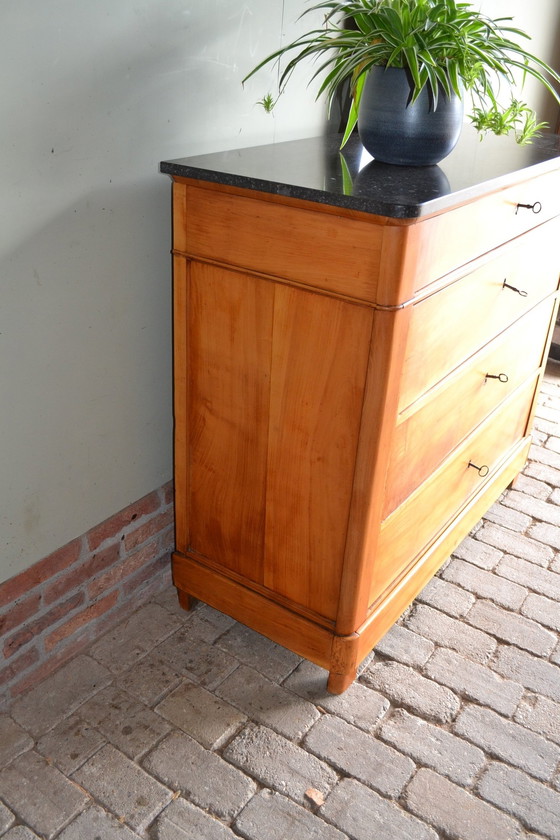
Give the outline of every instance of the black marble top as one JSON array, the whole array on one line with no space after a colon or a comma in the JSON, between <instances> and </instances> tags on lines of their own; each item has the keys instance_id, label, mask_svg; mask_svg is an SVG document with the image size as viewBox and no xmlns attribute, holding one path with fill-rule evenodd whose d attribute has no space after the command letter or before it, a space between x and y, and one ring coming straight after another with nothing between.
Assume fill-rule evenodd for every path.
<instances>
[{"instance_id":1,"label":"black marble top","mask_svg":"<svg viewBox=\"0 0 560 840\"><path fill-rule=\"evenodd\" d=\"M465 125L458 144L451 154L437 166L417 167L390 165L373 160L354 134L343 150L339 151L340 136L335 135L284 142L162 162L159 169L164 173L250 189L402 219L415 218L443 210L518 181L522 171L525 178L560 167L560 135L546 134L522 148L510 137L487 136L481 141L474 130Z\"/></svg>"}]
</instances>

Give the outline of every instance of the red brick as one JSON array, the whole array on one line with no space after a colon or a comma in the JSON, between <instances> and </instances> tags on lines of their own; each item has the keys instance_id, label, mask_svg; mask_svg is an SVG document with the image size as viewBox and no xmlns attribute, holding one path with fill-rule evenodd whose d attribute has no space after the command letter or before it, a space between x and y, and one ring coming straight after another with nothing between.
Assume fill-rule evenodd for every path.
<instances>
[{"instance_id":1,"label":"red brick","mask_svg":"<svg viewBox=\"0 0 560 840\"><path fill-rule=\"evenodd\" d=\"M128 596L148 580L159 577L166 568L170 569L169 557L166 555L160 557L154 562L144 568L136 575L125 582L123 589L125 595ZM168 582L171 583L171 578Z\"/></svg>"},{"instance_id":2,"label":"red brick","mask_svg":"<svg viewBox=\"0 0 560 840\"><path fill-rule=\"evenodd\" d=\"M123 529L127 527L130 523L143 516L153 513L159 509L161 505L158 491L154 491L111 517L89 531L87 535L88 544L90 549L94 550L106 540L110 538L115 538L119 536Z\"/></svg>"},{"instance_id":3,"label":"red brick","mask_svg":"<svg viewBox=\"0 0 560 840\"><path fill-rule=\"evenodd\" d=\"M70 591L77 588L82 585L87 583L98 573L117 562L120 554L120 543L109 546L102 551L92 555L89 559L77 566L47 587L44 594L46 604L52 603Z\"/></svg>"},{"instance_id":4,"label":"red brick","mask_svg":"<svg viewBox=\"0 0 560 840\"><path fill-rule=\"evenodd\" d=\"M175 538L174 525L160 535L160 550L166 553L170 553L174 550L175 544Z\"/></svg>"},{"instance_id":5,"label":"red brick","mask_svg":"<svg viewBox=\"0 0 560 840\"><path fill-rule=\"evenodd\" d=\"M16 603L2 615L0 617L0 636L14 629L23 623L38 611L41 603L41 595L38 593Z\"/></svg>"},{"instance_id":6,"label":"red brick","mask_svg":"<svg viewBox=\"0 0 560 840\"><path fill-rule=\"evenodd\" d=\"M46 651L49 652L62 641L92 622L108 611L114 606L120 594L116 591L106 597L87 607L80 613L72 617L71 619L45 638L44 646Z\"/></svg>"},{"instance_id":7,"label":"red brick","mask_svg":"<svg viewBox=\"0 0 560 840\"><path fill-rule=\"evenodd\" d=\"M127 552L140 545L167 528L174 522L173 510L169 509L162 513L157 515L127 534L124 540L124 547Z\"/></svg>"},{"instance_id":8,"label":"red brick","mask_svg":"<svg viewBox=\"0 0 560 840\"><path fill-rule=\"evenodd\" d=\"M142 602L135 601L134 599L126 599L117 604L114 609L105 616L100 618L95 627L96 638L100 637L109 630L129 616L138 609Z\"/></svg>"},{"instance_id":9,"label":"red brick","mask_svg":"<svg viewBox=\"0 0 560 840\"><path fill-rule=\"evenodd\" d=\"M81 539L76 539L46 557L16 576L0 584L0 607L12 602L42 583L49 578L73 564L79 557L82 545Z\"/></svg>"},{"instance_id":10,"label":"red brick","mask_svg":"<svg viewBox=\"0 0 560 840\"><path fill-rule=\"evenodd\" d=\"M32 648L14 660L6 667L0 671L0 688L5 686L21 673L29 668L39 660L39 652L37 648Z\"/></svg>"},{"instance_id":11,"label":"red brick","mask_svg":"<svg viewBox=\"0 0 560 840\"><path fill-rule=\"evenodd\" d=\"M43 664L25 676L11 687L10 692L13 698L23 693L31 688L48 676L65 662L80 651L86 645L87 639L81 639L68 645L48 658Z\"/></svg>"},{"instance_id":12,"label":"red brick","mask_svg":"<svg viewBox=\"0 0 560 840\"><path fill-rule=\"evenodd\" d=\"M78 592L68 599L47 612L38 619L27 625L13 635L6 641L3 651L6 659L13 655L22 647L40 634L49 627L54 624L70 612L82 604L85 600L85 596L83 592Z\"/></svg>"},{"instance_id":13,"label":"red brick","mask_svg":"<svg viewBox=\"0 0 560 840\"><path fill-rule=\"evenodd\" d=\"M160 488L160 492L162 495L164 505L172 505L174 501L174 484L172 480L167 483Z\"/></svg>"},{"instance_id":14,"label":"red brick","mask_svg":"<svg viewBox=\"0 0 560 840\"><path fill-rule=\"evenodd\" d=\"M158 541L155 540L127 557L119 563L115 565L105 573L89 584L88 589L88 596L92 599L96 598L103 592L109 589L133 573L139 568L152 561L158 552Z\"/></svg>"}]
</instances>

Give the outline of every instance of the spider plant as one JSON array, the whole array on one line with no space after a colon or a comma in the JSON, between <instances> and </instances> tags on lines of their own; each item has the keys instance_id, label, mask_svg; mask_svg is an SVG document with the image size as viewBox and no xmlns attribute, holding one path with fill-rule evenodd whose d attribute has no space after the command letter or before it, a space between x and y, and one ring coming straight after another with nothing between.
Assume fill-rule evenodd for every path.
<instances>
[{"instance_id":1,"label":"spider plant","mask_svg":"<svg viewBox=\"0 0 560 840\"><path fill-rule=\"evenodd\" d=\"M312 58L318 61L310 79L322 78L317 96L326 95L329 110L342 83L349 83L351 103L342 145L346 142L357 121L361 96L367 72L375 65L408 69L411 86L411 102L415 101L425 86L429 86L435 106L440 95L463 97L467 91L472 99L471 120L480 132L507 133L514 129L519 142L529 142L546 124L537 122L533 110L515 98L504 108L500 103L501 87L516 88L516 72L534 77L560 102L560 97L553 84L560 84L559 74L544 61L530 52L522 44L531 37L524 31L512 25L512 17L489 18L469 3L452 0L320 0L304 11L301 17L322 10L324 14L324 26L309 31L264 59L245 77L244 82L267 64L288 58L279 78L279 94L283 91L296 66L302 61Z\"/></svg>"}]
</instances>

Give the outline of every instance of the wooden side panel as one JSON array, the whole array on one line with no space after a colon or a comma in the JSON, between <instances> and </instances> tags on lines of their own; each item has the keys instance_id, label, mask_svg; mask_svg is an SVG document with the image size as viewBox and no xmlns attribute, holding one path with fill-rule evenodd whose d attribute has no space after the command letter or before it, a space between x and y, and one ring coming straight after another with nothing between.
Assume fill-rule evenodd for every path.
<instances>
[{"instance_id":1,"label":"wooden side panel","mask_svg":"<svg viewBox=\"0 0 560 840\"><path fill-rule=\"evenodd\" d=\"M183 189L187 223L176 240L175 247L191 256L222 262L234 266L283 278L366 301L375 302L383 233L383 226L375 222L349 218L329 213L262 201L251 197L230 194L177 183L177 192Z\"/></svg>"},{"instance_id":2,"label":"wooden side panel","mask_svg":"<svg viewBox=\"0 0 560 840\"><path fill-rule=\"evenodd\" d=\"M349 512L373 317L371 309L286 286L277 286L275 295L267 488L265 584L275 591L331 619L335 619Z\"/></svg>"},{"instance_id":3,"label":"wooden side panel","mask_svg":"<svg viewBox=\"0 0 560 840\"><path fill-rule=\"evenodd\" d=\"M189 374L190 401L189 428L190 497L189 502L190 537L189 548L198 554L218 560L220 564L258 582L263 580L264 518L267 460L266 456L274 294L274 285L246 275L193 262L190 268L190 295L188 311L188 357L185 361Z\"/></svg>"}]
</instances>

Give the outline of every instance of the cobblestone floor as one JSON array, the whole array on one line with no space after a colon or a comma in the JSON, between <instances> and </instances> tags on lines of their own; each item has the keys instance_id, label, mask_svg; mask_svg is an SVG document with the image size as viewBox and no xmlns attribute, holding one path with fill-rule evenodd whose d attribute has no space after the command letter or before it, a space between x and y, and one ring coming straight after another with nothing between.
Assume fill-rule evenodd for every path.
<instances>
[{"instance_id":1,"label":"cobblestone floor","mask_svg":"<svg viewBox=\"0 0 560 840\"><path fill-rule=\"evenodd\" d=\"M14 703L8 714L0 715L0 835L3 840L30 840L37 837L64 840L236 840L451 840L560 839L560 366L550 365L542 391L531 458L518 485L496 504L378 647L357 682L341 697L324 693L325 672L202 604L189 614L179 610L173 590L169 589Z\"/></svg>"}]
</instances>

